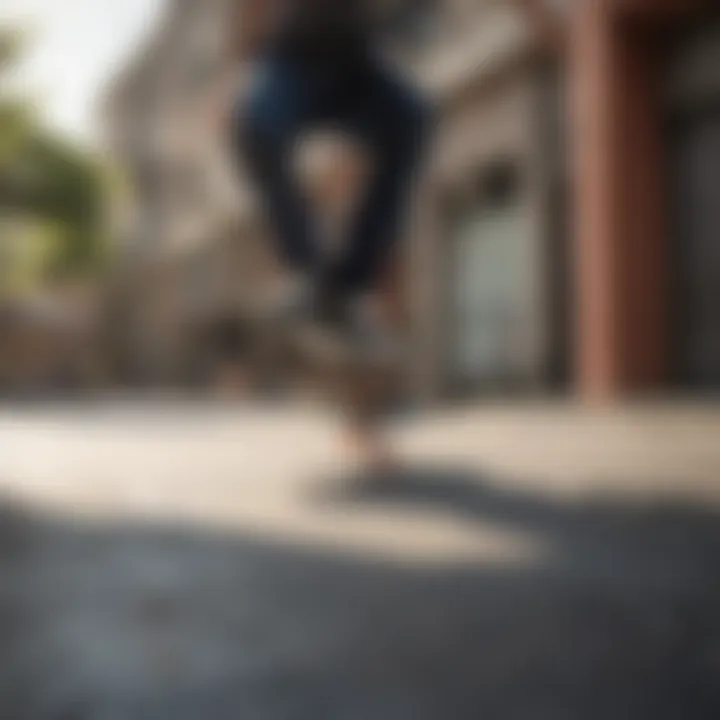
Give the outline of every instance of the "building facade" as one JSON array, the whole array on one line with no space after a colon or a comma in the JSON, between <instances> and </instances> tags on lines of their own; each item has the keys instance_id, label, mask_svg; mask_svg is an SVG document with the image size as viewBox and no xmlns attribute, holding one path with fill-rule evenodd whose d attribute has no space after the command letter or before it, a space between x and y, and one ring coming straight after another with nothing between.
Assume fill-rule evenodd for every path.
<instances>
[{"instance_id":1,"label":"building facade","mask_svg":"<svg viewBox=\"0 0 720 720\"><path fill-rule=\"evenodd\" d=\"M123 248L116 281L113 321L119 329L116 345L124 374L137 381L158 384L187 383L204 363L203 329L228 310L241 304L244 294L252 291L258 267L254 254L256 234L248 219L249 198L245 187L238 181L228 160L228 142L219 119L218 84L228 72L228 60L223 41L230 3L226 0L205 0L201 3L174 0L167 4L164 17L141 51L111 86L104 108L108 143L115 158L125 172L127 191L116 213L116 230Z\"/></svg>"},{"instance_id":2,"label":"building facade","mask_svg":"<svg viewBox=\"0 0 720 720\"><path fill-rule=\"evenodd\" d=\"M491 391L535 391L561 385L567 380L568 349L566 290L565 174L561 72L556 48L547 45L543 29L535 17L513 2L458 5L454 23L422 52L420 76L438 105L440 121L418 215L408 247L410 255L407 265L414 293L409 304L416 316L413 324L418 343L418 390L433 397Z\"/></svg>"},{"instance_id":3,"label":"building facade","mask_svg":"<svg viewBox=\"0 0 720 720\"><path fill-rule=\"evenodd\" d=\"M648 393L720 388L720 12L713 0L507 0L503 2L448 0L419 21L406 60L438 106L439 124L393 283L405 306L412 345L407 374L416 393L429 398L494 389L574 388L585 398L602 400ZM127 306L134 308L128 325L137 364L151 377L181 377L203 346L187 329L254 296L269 264L267 234L243 177L233 177L221 124L215 118L217 78L229 70L222 39L232 0L207 0L200 4L175 0L151 41L115 85L108 102L108 128L113 147L128 169L135 195L123 213Z\"/></svg>"}]
</instances>

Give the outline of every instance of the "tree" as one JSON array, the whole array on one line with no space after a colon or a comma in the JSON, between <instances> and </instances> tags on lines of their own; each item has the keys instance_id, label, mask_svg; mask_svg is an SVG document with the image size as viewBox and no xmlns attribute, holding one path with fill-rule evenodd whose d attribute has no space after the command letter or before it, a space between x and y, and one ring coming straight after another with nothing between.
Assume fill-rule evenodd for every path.
<instances>
[{"instance_id":1,"label":"tree","mask_svg":"<svg viewBox=\"0 0 720 720\"><path fill-rule=\"evenodd\" d=\"M15 31L0 28L0 216L22 217L26 225L42 225L46 231L39 233L27 233L28 244L35 237L47 238L48 230L55 240L51 243L44 242L44 261L38 264L43 274L75 274L95 271L103 263L105 246L103 229L105 185L103 168L95 158L72 143L43 127L28 103L14 96L8 87L13 66L22 50L22 37ZM36 255L35 249L28 247L27 254Z\"/></svg>"},{"instance_id":2,"label":"tree","mask_svg":"<svg viewBox=\"0 0 720 720\"><path fill-rule=\"evenodd\" d=\"M104 254L104 206L105 186L102 169L93 157L74 147L68 142L44 133L35 132L28 137L23 147L22 154L25 185L19 199L31 213L57 225L57 242L54 253L48 258L50 271L57 273L87 272L98 268L102 262Z\"/></svg>"}]
</instances>

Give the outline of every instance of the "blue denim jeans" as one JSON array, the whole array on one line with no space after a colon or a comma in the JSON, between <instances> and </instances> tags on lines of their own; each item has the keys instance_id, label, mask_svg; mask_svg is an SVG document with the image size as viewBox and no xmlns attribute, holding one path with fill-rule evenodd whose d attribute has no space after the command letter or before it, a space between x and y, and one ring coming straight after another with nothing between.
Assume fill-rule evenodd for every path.
<instances>
[{"instance_id":1,"label":"blue denim jeans","mask_svg":"<svg viewBox=\"0 0 720 720\"><path fill-rule=\"evenodd\" d=\"M249 99L237 108L233 125L234 148L259 190L282 258L290 268L304 272L319 272L323 264L308 207L292 173L292 154L302 133L317 127L329 127L350 134L371 152L373 172L343 247L344 251L333 267L326 268L327 276L337 289L351 293L371 290L380 279L384 263L398 236L413 178L427 134L429 108L417 91L380 63L368 57L350 62L323 62L278 54L265 59L259 70Z\"/></svg>"}]
</instances>

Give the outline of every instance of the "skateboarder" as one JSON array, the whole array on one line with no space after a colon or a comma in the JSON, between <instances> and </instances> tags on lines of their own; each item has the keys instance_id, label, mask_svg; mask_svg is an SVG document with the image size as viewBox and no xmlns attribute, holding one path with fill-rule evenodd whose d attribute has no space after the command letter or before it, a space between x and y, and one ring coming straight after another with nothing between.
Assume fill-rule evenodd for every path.
<instances>
[{"instance_id":1,"label":"skateboarder","mask_svg":"<svg viewBox=\"0 0 720 720\"><path fill-rule=\"evenodd\" d=\"M369 301L380 287L393 249L401 231L401 223L428 131L429 108L418 91L383 60L379 51L386 30L399 27L423 9L429 0L407 0L393 3L395 10L377 10L383 4L372 0L237 0L237 18L233 26L233 52L238 58L255 62L253 84L250 94L239 99L232 117L232 143L244 170L249 173L264 204L284 270L274 309L292 327L309 325L359 358L383 358L392 345ZM372 168L338 255L325 257L318 236L318 223L309 211L306 196L293 172L294 151L306 130L326 127L346 133L367 151ZM354 440L367 460L382 462L386 451L368 422L354 428Z\"/></svg>"},{"instance_id":2,"label":"skateboarder","mask_svg":"<svg viewBox=\"0 0 720 720\"><path fill-rule=\"evenodd\" d=\"M232 122L233 145L243 166L254 182L264 203L285 272L277 308L293 321L311 320L351 344L355 351L373 352L380 349L378 325L370 319L365 300L376 291L400 231L400 225L427 133L428 109L420 94L381 59L378 49L385 30L412 18L429 0L394 1L395 10L379 11L377 0L238 0L237 20L233 25L233 48L236 56L256 62L252 91L237 103ZM366 147L373 169L356 213L347 230L342 252L331 260L324 258L317 235L317 223L310 213L301 188L292 171L294 151L303 132L319 126L343 131Z\"/></svg>"}]
</instances>

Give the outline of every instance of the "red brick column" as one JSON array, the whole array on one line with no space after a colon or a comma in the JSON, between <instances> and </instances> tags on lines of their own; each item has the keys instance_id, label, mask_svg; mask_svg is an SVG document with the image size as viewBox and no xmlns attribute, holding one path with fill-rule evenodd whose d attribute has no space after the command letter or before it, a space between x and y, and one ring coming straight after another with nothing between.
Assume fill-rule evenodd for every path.
<instances>
[{"instance_id":1,"label":"red brick column","mask_svg":"<svg viewBox=\"0 0 720 720\"><path fill-rule=\"evenodd\" d=\"M659 105L659 78L652 36L638 25L626 25L609 0L582 0L575 5L570 51L574 138L574 185L576 210L577 376L580 393L586 398L604 400L630 392L654 389L665 382L669 361L666 265L667 256L663 156L662 115Z\"/></svg>"}]
</instances>

